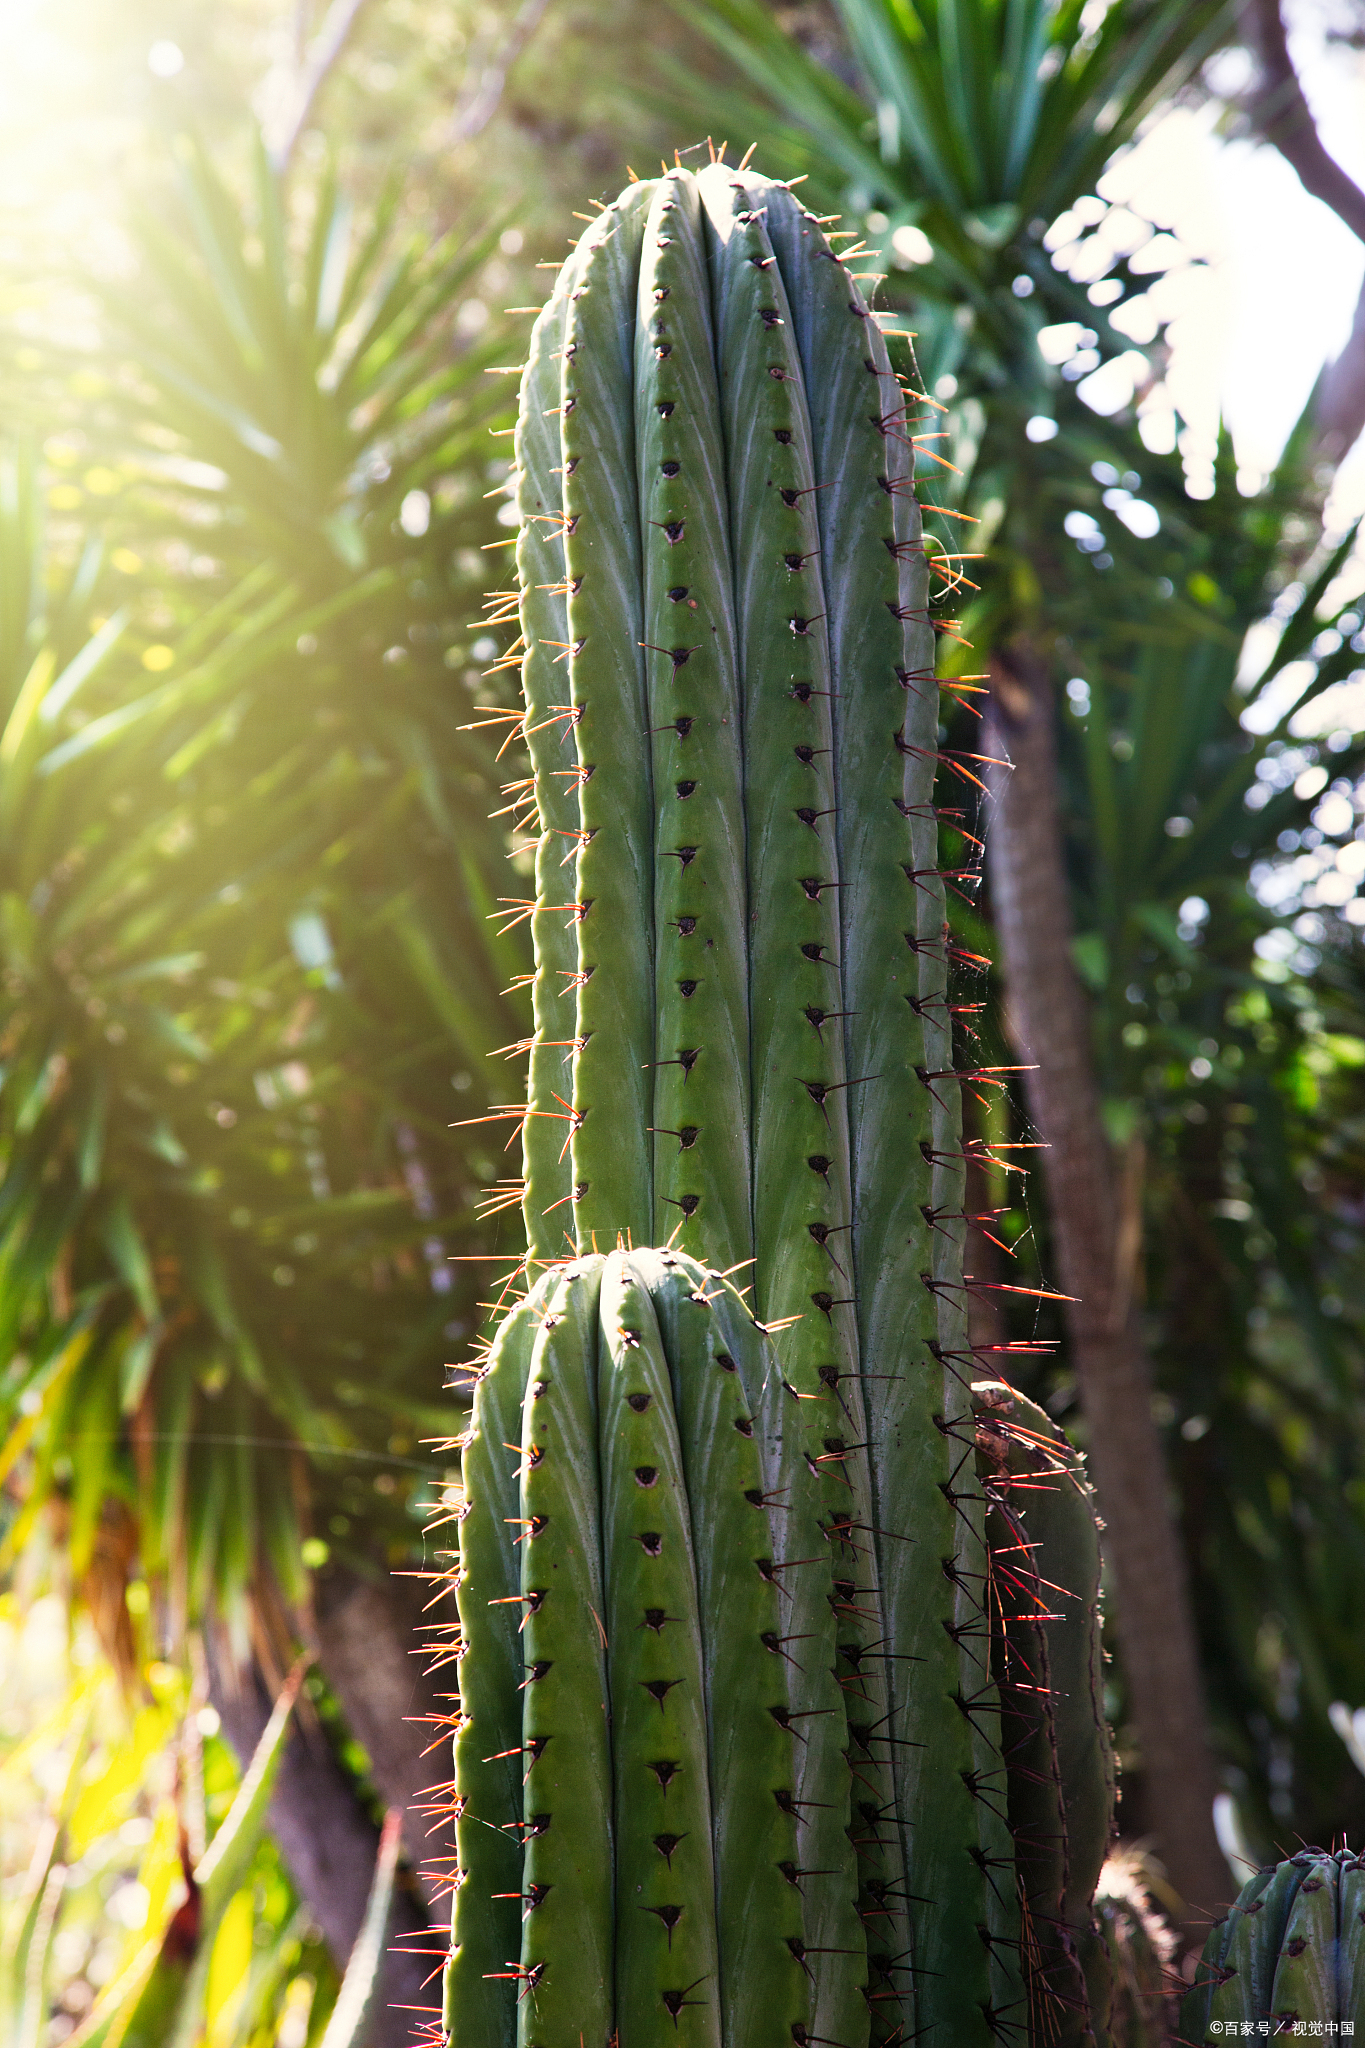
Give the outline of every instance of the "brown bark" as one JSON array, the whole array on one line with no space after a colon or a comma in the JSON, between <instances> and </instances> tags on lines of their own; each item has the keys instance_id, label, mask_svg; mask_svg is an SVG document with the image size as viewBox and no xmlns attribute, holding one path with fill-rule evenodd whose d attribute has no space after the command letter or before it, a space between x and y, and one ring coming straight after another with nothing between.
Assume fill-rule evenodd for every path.
<instances>
[{"instance_id":1,"label":"brown bark","mask_svg":"<svg viewBox=\"0 0 1365 2048\"><path fill-rule=\"evenodd\" d=\"M1364 281L1354 314L1351 332L1339 355L1324 367L1318 387L1315 410L1319 450L1331 462L1340 462L1365 428L1365 285Z\"/></svg>"},{"instance_id":2,"label":"brown bark","mask_svg":"<svg viewBox=\"0 0 1365 2048\"><path fill-rule=\"evenodd\" d=\"M1246 105L1251 124L1289 163L1307 192L1329 206L1360 241L1365 242L1365 194L1325 150L1291 60L1279 0L1248 0L1243 25L1257 58L1259 77ZM1365 427L1365 288L1363 284L1350 335L1339 356L1325 367L1317 391L1315 407L1319 451L1333 463L1342 459Z\"/></svg>"},{"instance_id":3,"label":"brown bark","mask_svg":"<svg viewBox=\"0 0 1365 2048\"><path fill-rule=\"evenodd\" d=\"M1365 194L1331 157L1322 144L1291 60L1278 0L1252 0L1246 14L1261 74L1249 107L1252 121L1263 137L1279 150L1309 193L1326 204L1365 242Z\"/></svg>"},{"instance_id":4,"label":"brown bark","mask_svg":"<svg viewBox=\"0 0 1365 2048\"><path fill-rule=\"evenodd\" d=\"M279 133L272 138L269 154L273 168L278 172L286 171L323 85L341 57L367 0L332 0L323 21L311 43L303 45L304 16L296 13L296 75L290 104L282 119Z\"/></svg>"},{"instance_id":5,"label":"brown bark","mask_svg":"<svg viewBox=\"0 0 1365 2048\"><path fill-rule=\"evenodd\" d=\"M992 770L994 801L987 847L992 902L1004 973L1007 1022L1022 1061L1028 1110L1047 1148L1042 1155L1060 1287L1066 1292L1069 1346L1088 1432L1090 1467L1106 1529L1105 1550L1113 1585L1116 1630L1141 1757L1148 1816L1158 1853L1187 1905L1190 1932L1206 1929L1208 1913L1229 1899L1232 1886L1211 1822L1216 1783L1209 1746L1185 1563L1177 1538L1160 1440L1152 1411L1152 1377L1132 1300L1132 1232L1125 1225L1121 1167L1103 1132L1087 1001L1071 963L1072 929L1062 847L1051 688L1044 662L1022 642L992 659L991 755L1008 755L1013 770Z\"/></svg>"},{"instance_id":6,"label":"brown bark","mask_svg":"<svg viewBox=\"0 0 1365 2048\"><path fill-rule=\"evenodd\" d=\"M378 1585L334 1567L318 1579L315 1597L315 1634L319 1663L346 1716L350 1731L367 1753L371 1777L388 1805L404 1808L403 1848L433 1909L444 1896L430 1874L454 1849L448 1826L429 1820L424 1810L433 1804L432 1788L450 1777L450 1734L432 1722L450 1710L454 1666L448 1666L448 1684L427 1674L431 1658L422 1626L441 1613L440 1605L426 1612L431 1595L423 1581L395 1575Z\"/></svg>"},{"instance_id":7,"label":"brown bark","mask_svg":"<svg viewBox=\"0 0 1365 2048\"><path fill-rule=\"evenodd\" d=\"M301 1729L296 1718L277 1771L270 1807L270 1828L296 1886L324 1938L339 1969L344 1968L362 1924L379 1849L379 1830L359 1803L354 1787L316 1727ZM414 1889L400 1882L395 1891L382 1977L367 2030L367 2048L409 2048L423 2009L439 2005L439 1985L425 1982L440 1959L418 1952L442 1946ZM210 1697L221 1719L224 1734L245 1768L270 1716L272 1695L256 1665L234 1675L211 1643L208 1647Z\"/></svg>"}]
</instances>

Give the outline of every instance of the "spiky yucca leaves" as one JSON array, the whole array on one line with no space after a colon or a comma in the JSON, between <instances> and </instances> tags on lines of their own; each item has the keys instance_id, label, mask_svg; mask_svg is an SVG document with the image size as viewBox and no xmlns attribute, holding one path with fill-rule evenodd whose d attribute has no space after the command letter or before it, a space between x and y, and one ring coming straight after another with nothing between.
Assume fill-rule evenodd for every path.
<instances>
[{"instance_id":1,"label":"spiky yucca leaves","mask_svg":"<svg viewBox=\"0 0 1365 2048\"><path fill-rule=\"evenodd\" d=\"M82 404L80 445L120 495L87 502L110 544L41 515L51 478L11 447L0 455L0 914L6 1056L0 1084L0 1472L20 1457L18 1549L53 1496L69 1497L68 1548L79 1581L111 1495L137 1511L139 1563L170 1585L172 1617L228 1613L240 1650L263 1559L289 1603L309 1600L299 1545L329 1523L334 1556L362 1564L416 1534L404 1504L425 1481L409 1441L430 1426L428 1367L443 1324L473 1307L450 1240L478 1235L475 1204L499 1157L478 1138L431 1152L431 1137L483 1094L483 1054L524 1028L514 983L524 956L488 923L506 840L468 800L497 774L485 733L465 731L476 672L450 673L494 523L461 474L511 394L481 371L497 339L463 348L450 326L497 239L487 226L424 246L394 189L358 213L325 171L282 186L261 157L244 200L201 151L182 148L177 202L131 224L136 281L100 281L111 346L129 360ZM403 529L403 500L426 486L425 534ZM394 1456L391 1493L375 1493L375 1454ZM53 421L69 420L70 393L49 393Z\"/></svg>"},{"instance_id":2,"label":"spiky yucca leaves","mask_svg":"<svg viewBox=\"0 0 1365 2048\"><path fill-rule=\"evenodd\" d=\"M1181 2037L1193 2047L1251 2027L1275 2033L1365 2033L1365 1859L1345 1849L1331 1852L1310 1848L1287 1860L1259 1871L1247 1883L1226 1918L1216 1924L1206 1942L1196 1983L1182 2004Z\"/></svg>"},{"instance_id":3,"label":"spiky yucca leaves","mask_svg":"<svg viewBox=\"0 0 1365 2048\"><path fill-rule=\"evenodd\" d=\"M993 1606L1002 1624L992 1645L1002 1711L1002 1746L1008 1768L1008 1809L1016 1856L1023 1921L1022 1959L1029 2001L1031 2038L1050 2043L1086 2043L1103 2033L1109 2001L1104 1944L1094 1924L1091 1904L1111 1837L1115 1770L1103 1709L1099 1530L1084 1463L1046 1412L1001 1381L975 1385L978 1467L989 1505L987 1522Z\"/></svg>"},{"instance_id":4,"label":"spiky yucca leaves","mask_svg":"<svg viewBox=\"0 0 1365 2048\"><path fill-rule=\"evenodd\" d=\"M961 1265L961 1160L934 807L937 695L908 409L875 321L814 221L781 185L719 165L634 186L592 225L566 266L532 336L517 438L526 723L539 811L536 1016L523 1135L531 1265L667 1238L710 1268L753 1267L751 1312L728 1347L747 1406L709 1431L681 1422L683 1467L717 1460L731 1423L758 1459L751 1490L773 1513L767 1573L789 1682L790 1851L765 1850L738 1760L763 1754L757 1733L731 1745L723 1702L745 1695L745 1637L718 1628L749 1590L721 1516L695 1548L698 1612L736 1678L708 1699L719 1970L697 1935L696 1990L669 2020L735 2040L889 2041L932 2029L961 2042L1022 2034L1014 1877L990 1658L981 1495L975 1481ZM581 1726L582 1766L561 1779L552 1735L521 1767L583 1821L556 1841L531 1825L519 1891L529 1930L516 1958L474 1871L492 1858L464 1788L512 1741L504 1724L485 1743L461 1727L460 1871L450 2009L458 2038L484 2024L492 1967L519 1972L524 2012L565 1998L595 2032L610 1985L586 1920L571 1949L571 1992L551 1993L556 1922L597 1910L609 1862L585 1865L591 1812L609 1805L600 1732ZM594 1587L583 1544L571 1545L583 1668L544 1647L539 1603L518 1630L536 1716L598 1699L625 1651L611 1622L615 1568ZM533 1555L600 1489L606 1558L620 1555L606 1477L582 1453L569 1492L535 1505L550 1469L528 1469L521 1511ZM779 1887L806 2005L785 2015L766 1935L778 1921L728 1893L738 1856L752 1883L790 1866ZM498 1341L487 1400L541 1316L557 1349L580 1342L539 1290ZM636 1915L618 1924L613 1997L635 2011ZM559 1413L550 1372L546 1425L586 1445L589 1416ZM657 1313L677 1393L688 1335ZM479 1616L471 1620L466 1713L477 1716ZM476 1605L477 1535L460 1605Z\"/></svg>"},{"instance_id":5,"label":"spiky yucca leaves","mask_svg":"<svg viewBox=\"0 0 1365 2048\"><path fill-rule=\"evenodd\" d=\"M25 1549L49 1503L61 1498L63 1542L78 1583L90 1569L112 1501L137 1514L137 1542L121 1561L165 1578L172 1629L216 1604L245 1639L247 1604L265 1566L289 1601L308 1600L300 1551L312 1502L344 1499L351 1451L361 1453L351 1498L373 1501L363 1430L384 1417L383 1439L421 1411L414 1357L427 1356L452 1308L408 1249L454 1219L458 1197L444 1173L426 1194L440 1221L414 1221L393 1130L417 1140L448 1115L450 1041L482 1054L507 1026L490 955L459 946L466 910L443 926L450 869L413 888L426 837L415 782L395 773L382 801L373 774L278 682L301 631L340 632L373 581L306 607L262 569L208 605L154 678L138 660L136 617L119 610L92 635L89 616L108 588L109 569L93 539L74 563L45 527L42 476L24 450L0 446L0 926L5 954L0 1010L8 1050L0 1082L0 1477L15 1486L18 1508L0 1543L0 1565ZM412 1272L381 1298L373 1276L391 1253ZM450 981L440 962L458 956L465 971L457 996L421 997ZM318 1454L308 1490L294 1447ZM403 1060L394 1058L389 1019L401 1012ZM385 880L385 862L403 865L403 890ZM353 900L331 894L364 870ZM377 1343L383 1371L357 1368Z\"/></svg>"}]
</instances>

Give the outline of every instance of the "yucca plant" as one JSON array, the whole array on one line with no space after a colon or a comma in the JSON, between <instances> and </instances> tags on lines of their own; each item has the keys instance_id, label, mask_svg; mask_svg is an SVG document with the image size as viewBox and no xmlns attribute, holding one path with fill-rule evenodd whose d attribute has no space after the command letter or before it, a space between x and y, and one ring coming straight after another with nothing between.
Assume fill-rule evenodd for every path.
<instances>
[{"instance_id":1,"label":"yucca plant","mask_svg":"<svg viewBox=\"0 0 1365 2048\"><path fill-rule=\"evenodd\" d=\"M1023 1568L1008 1586L984 1522L988 1492L1009 1519L1009 1456L978 1463L961 1247L965 1219L947 932L932 793L938 746L929 567L912 486L912 413L877 325L814 218L780 185L721 163L630 187L581 239L532 335L517 437L523 683L538 827L535 1017L523 1127L529 1292L497 1331L463 1443L456 1756L457 1878L445 2026L456 2043L631 2037L742 2043L887 2042L936 2028L958 2041L1024 2038L1024 1971L1050 2025L1085 2027L1086 1987L1074 1965L1109 1824L1102 1736L1093 1692L1076 1706L1092 1740L1061 1809L1016 1820L1002 1730L996 1642L1007 1606L1027 1633L1040 1611ZM1014 1824L1049 1864L1023 1909L1042 1937L1021 1960ZM1074 1625L1094 1656L1094 1516L1074 1494L1090 1542ZM999 1450L1031 1436L1004 1396L994 1428ZM1075 1475L1039 1445L1048 1485Z\"/></svg>"},{"instance_id":2,"label":"yucca plant","mask_svg":"<svg viewBox=\"0 0 1365 2048\"><path fill-rule=\"evenodd\" d=\"M231 554L249 532L253 559L265 556L306 587L402 557L430 557L468 540L468 504L459 490L430 509L430 542L400 524L405 498L482 470L488 425L506 404L501 389L481 374L506 346L495 323L480 340L464 337L456 322L497 245L500 222L456 219L434 240L404 223L405 178L389 177L370 208L357 208L331 165L290 191L254 136L245 199L238 196L196 137L176 137L171 192L135 210L129 223L138 276L98 285L114 349L126 349L143 394L109 393L95 415L131 426L142 443L189 457L200 471L168 470L176 495L199 516L185 528L201 551L209 535ZM152 538L165 540L168 496L156 495Z\"/></svg>"},{"instance_id":3,"label":"yucca plant","mask_svg":"<svg viewBox=\"0 0 1365 2048\"><path fill-rule=\"evenodd\" d=\"M1210 501L1181 503L1177 460L1142 455L1142 493L1162 508L1162 533L1138 541L1110 508L1100 446L1090 445L1101 474L1079 485L1051 442L1030 456L1032 510L1007 517L993 547L1000 578L1023 579L1032 550L1045 547L1053 578L1033 623L1058 684L1057 749L1075 955L1090 998L1096 1073L1108 1121L1124 1150L1144 1240L1139 1285L1162 1398L1171 1404L1164 1445L1180 1495L1206 1681L1221 1754L1247 1776L1237 1801L1264 1854L1292 1822L1310 1841L1359 1822L1359 1798L1326 1716L1332 1699L1361 1685L1357 1591L1365 1539L1355 1502L1360 1336L1353 1279L1360 1248L1349 1196L1359 1145L1353 1082L1364 1033L1351 930L1318 895L1349 896L1360 750L1343 681L1359 666L1348 534L1315 543L1306 418L1262 491L1247 494L1224 436ZM1081 508L1099 529L1112 570L1062 537L1062 519ZM1027 1137L1022 1104L999 1127L1004 1137ZM1022 1232L1031 1218L1016 1199L1009 1226ZM1057 1387L1054 1368L1044 1367L1029 1388ZM1019 1247L1026 1278L1036 1255L1026 1236Z\"/></svg>"},{"instance_id":4,"label":"yucca plant","mask_svg":"<svg viewBox=\"0 0 1365 2048\"><path fill-rule=\"evenodd\" d=\"M10 1059L0 1096L4 1132L3 1223L5 1398L14 1422L3 1465L33 1452L5 1555L20 1549L54 1489L70 1492L69 1544L77 1573L86 1569L108 1494L141 1501L146 1565L173 1568L177 1612L200 1612L216 1586L237 1609L254 1570L252 1437L326 1442L333 1433L302 1385L268 1378L231 1232L213 1224L234 1183L206 1132L234 1128L254 1093L251 1077L280 1065L273 989L292 981L295 1002L308 992L284 930L247 937L235 901L277 867L280 830L298 829L306 802L206 803L196 818L180 762L202 751L226 700L260 680L309 617L287 593L247 584L205 617L156 687L123 656L132 621L117 613L90 639L87 623L100 552L91 547L53 599L45 584L61 567L44 545L31 465L14 452L5 459L3 878L6 927L5 1010ZM270 1452L261 1537L286 1591L301 1595L300 1531ZM199 1434L244 1439L203 1485ZM196 1129L167 1101L182 1091L198 1112ZM282 1164L308 1189L303 1159L285 1152ZM236 977L217 991L207 986L212 967ZM130 1451L138 1417L145 1449Z\"/></svg>"},{"instance_id":5,"label":"yucca plant","mask_svg":"<svg viewBox=\"0 0 1365 2048\"><path fill-rule=\"evenodd\" d=\"M179 1655L187 1624L227 1619L234 1655L313 1627L388 1802L409 1806L406 1853L423 1857L421 1738L373 1702L412 1693L405 1625L348 1659L343 1621L386 1565L414 1559L433 1474L418 1440L441 1425L429 1368L473 1319L474 1270L447 1255L485 1242L476 1211L500 1160L482 1138L431 1142L486 1092L484 1054L517 1035L521 951L489 924L508 832L485 817L498 772L483 731L479 604L496 516L468 454L510 394L455 330L455 311L487 257L491 234L459 227L440 249L418 247L396 190L355 218L326 177L284 193L261 163L245 201L187 144L177 190L134 225L135 284L81 279L103 302L103 350L64 393L42 471L12 480L5 690L56 691L7 773L7 1082L2 1121L7 1556L45 1519L65 1530L79 1584L109 1520L133 1531L119 1562ZM345 1883L312 1900L343 1961L360 1922L376 1835L355 1777L324 1753L327 1817L350 1814ZM399 2002L420 1996L421 1961L386 1958ZM304 1890L321 1868L315 1828L296 1836ZM289 1770L277 1782L277 1819L299 1786Z\"/></svg>"},{"instance_id":6,"label":"yucca plant","mask_svg":"<svg viewBox=\"0 0 1365 2048\"><path fill-rule=\"evenodd\" d=\"M996 0L836 0L834 12L851 64L837 71L813 55L756 0L677 0L679 11L724 54L728 69L717 100L711 88L707 114L762 142L788 172L807 176L820 205L848 206L861 231L869 213L867 261L888 273L896 298L912 293L918 354L930 390L941 376L954 377L960 404L985 402L988 429L1002 413L1017 425L1031 411L1051 412L1055 380L1036 350L1036 334L1049 320L1074 319L1092 330L1106 355L1131 347L1070 277L1054 269L1041 242L1045 231L1096 185L1107 165L1157 104L1185 84L1226 32L1227 10L1219 0L1184 9L1170 0L1124 0L1094 28L1074 0L996 4ZM963 421L969 444L980 442L980 417Z\"/></svg>"},{"instance_id":7,"label":"yucca plant","mask_svg":"<svg viewBox=\"0 0 1365 2048\"><path fill-rule=\"evenodd\" d=\"M481 1185L499 1170L478 1144L439 1163L429 1139L483 1083L481 1058L516 1030L516 1009L502 993L523 961L488 925L504 838L466 800L496 775L463 670L444 665L452 608L478 605L469 544L497 527L459 469L499 400L480 348L439 364L451 308L488 253L489 237L457 230L441 249L422 252L396 223L397 190L360 223L324 177L303 246L292 240L279 183L260 159L248 210L188 143L183 146L179 233L149 214L137 225L138 287L104 286L110 323L138 353L128 375L88 400L87 440L129 484L104 508L108 545L88 547L48 655L44 582L61 577L73 534L40 542L35 507L53 479L12 471L6 624L12 695L36 659L30 695L81 649L91 618L124 601L38 715L10 778L14 844L9 955L14 1133L7 1167L9 1318L27 1346L6 1393L33 1406L21 1434L42 1451L25 1484L29 1516L40 1512L56 1465L72 1456L86 1542L107 1490L139 1497L149 1567L174 1557L186 1612L220 1604L238 1616L255 1569L253 1501L262 1501L274 1572L292 1600L307 1592L299 1556L311 1514L288 1475L293 1443L315 1447L314 1510L340 1551L356 1509L402 1543L413 1443L429 1411L417 1367L469 1304L442 1258L442 1233L469 1234ZM38 1361L63 1354L71 1314L96 1324L49 1401ZM375 1496L367 1463L403 1435L392 1496ZM394 1288L384 1312L383 1373L365 1373L380 1287ZM398 513L428 483L426 533ZM21 1093L43 1074L62 1077L43 1099ZM213 1534L184 1536L179 1501ZM70 1284L44 1295L52 1260Z\"/></svg>"}]
</instances>

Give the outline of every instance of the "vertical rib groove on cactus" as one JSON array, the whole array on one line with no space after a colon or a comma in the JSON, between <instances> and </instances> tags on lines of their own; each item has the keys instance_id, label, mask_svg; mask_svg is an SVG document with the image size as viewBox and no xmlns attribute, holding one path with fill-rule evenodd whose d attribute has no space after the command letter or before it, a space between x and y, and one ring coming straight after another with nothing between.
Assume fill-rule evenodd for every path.
<instances>
[{"instance_id":1,"label":"vertical rib groove on cactus","mask_svg":"<svg viewBox=\"0 0 1365 2048\"><path fill-rule=\"evenodd\" d=\"M515 2007L500 1974L519 1958L522 1876L519 1820L522 1815L520 1570L512 1523L519 1513L516 1456L508 1447L520 1440L522 1398L544 1305L558 1281L551 1273L507 1316L476 1388L461 1458L462 1491L456 1592L462 1642L459 1662L460 1716L454 1743L457 1873L452 1912L451 1956L444 1989L445 2027L449 2034L455 2017L487 2048L512 2048L516 2038Z\"/></svg>"},{"instance_id":2,"label":"vertical rib groove on cactus","mask_svg":"<svg viewBox=\"0 0 1365 2048\"><path fill-rule=\"evenodd\" d=\"M534 1349L523 1403L520 1478L521 1639L525 1665L522 1690L522 1935L517 1993L519 2048L555 2048L564 2040L606 2041L614 2025L613 1799L605 1646L598 1618L604 1614L597 1414L598 1299L604 1261L595 1257L567 1270L549 1299Z\"/></svg>"},{"instance_id":3,"label":"vertical rib groove on cactus","mask_svg":"<svg viewBox=\"0 0 1365 2048\"><path fill-rule=\"evenodd\" d=\"M794 1740L780 1718L789 1708L787 1624L777 1576L766 1569L774 1557L772 1521L782 1519L781 1499L768 1492L752 1423L754 1389L777 1370L771 1347L735 1290L695 1263L667 1252L649 1255L653 1298L670 1363L691 1521L706 1677L726 2048L765 2048L768 2041L796 2040L793 2028L812 2025L806 1982L792 1945L803 1940L801 1834L794 1810L775 1796L794 1787Z\"/></svg>"},{"instance_id":4,"label":"vertical rib groove on cactus","mask_svg":"<svg viewBox=\"0 0 1365 2048\"><path fill-rule=\"evenodd\" d=\"M820 1369L856 1372L856 1333L848 1259L850 1214L845 1073L839 997L838 873L825 605L809 414L786 294L763 222L733 171L714 165L698 177L708 225L743 693L748 860L755 1308L765 1323L799 1318L784 1335L781 1353L786 1379L816 1412L835 1406ZM817 2034L844 2043L866 2023L864 1942L848 1874L809 1885L806 1904ZM850 1785L833 1804L836 1762L844 1746L833 1653L808 1662L797 1795L810 1803L802 1837L817 1868L847 1866ZM793 1630L824 1636L833 1612L823 1582L835 1562L818 1524L820 1488L792 1466L792 1510L783 1520L793 1559L826 1553L818 1565L789 1565L786 1580ZM782 1430L789 1439L809 1432L802 1407L789 1399ZM823 833L801 818L802 810L821 818Z\"/></svg>"},{"instance_id":5,"label":"vertical rib groove on cactus","mask_svg":"<svg viewBox=\"0 0 1365 2048\"><path fill-rule=\"evenodd\" d=\"M580 770L576 899L578 990L571 1157L578 1245L608 1250L619 1236L647 1245L653 1238L651 1138L654 1038L653 815L642 626L640 541L633 407L634 308L649 187L637 184L597 218L587 236L567 318L562 365L560 426L569 644L567 654Z\"/></svg>"},{"instance_id":6,"label":"vertical rib groove on cactus","mask_svg":"<svg viewBox=\"0 0 1365 2048\"><path fill-rule=\"evenodd\" d=\"M682 173L659 180L646 222L635 328L635 421L644 577L643 616L655 801L656 1059L653 1075L657 1234L726 1268L752 1253L748 1127L748 1007L741 727L724 466L700 209L695 179Z\"/></svg>"},{"instance_id":7,"label":"vertical rib groove on cactus","mask_svg":"<svg viewBox=\"0 0 1365 2048\"><path fill-rule=\"evenodd\" d=\"M558 466L560 365L570 286L567 269L533 328L521 390L515 442L520 523L517 546L521 628L525 645L522 674L527 745L531 755L539 833L532 928L536 968L532 988L534 1035L528 1066L527 1111L521 1134L525 1189L522 1203L530 1258L540 1262L563 1254L566 1231L572 1244L571 1178L565 1142L572 1091L572 1042L575 1036L577 943L571 914L578 829L575 743L568 717L569 675L561 657L568 640L562 511L552 472Z\"/></svg>"},{"instance_id":8,"label":"vertical rib groove on cactus","mask_svg":"<svg viewBox=\"0 0 1365 2048\"><path fill-rule=\"evenodd\" d=\"M598 1350L605 1604L616 1815L616 2030L622 2041L663 2041L674 2029L667 1998L687 1999L687 2041L699 2048L721 2048L721 2014L713 1836L698 1593L687 1498L669 1368L648 1286L631 1259L612 1258L602 1278Z\"/></svg>"}]
</instances>

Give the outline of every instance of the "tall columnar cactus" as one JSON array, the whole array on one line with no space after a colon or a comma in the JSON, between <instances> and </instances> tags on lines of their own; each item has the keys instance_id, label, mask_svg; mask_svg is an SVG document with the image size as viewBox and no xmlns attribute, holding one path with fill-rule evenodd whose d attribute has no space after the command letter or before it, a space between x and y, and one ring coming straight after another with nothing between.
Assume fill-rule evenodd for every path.
<instances>
[{"instance_id":1,"label":"tall columnar cactus","mask_svg":"<svg viewBox=\"0 0 1365 2048\"><path fill-rule=\"evenodd\" d=\"M734 2048L1024 2040L1016 1872L992 1653L984 1495L976 1474L962 1267L963 1177L936 814L937 688L907 403L876 321L816 221L783 186L719 164L634 185L593 223L565 265L532 334L516 439L524 690L538 819L533 1040L523 1130L529 1293L503 1324L473 1397L459 1563L458 1877L445 2019L457 2048L568 2048L698 2041Z\"/></svg>"},{"instance_id":2,"label":"tall columnar cactus","mask_svg":"<svg viewBox=\"0 0 1365 2048\"><path fill-rule=\"evenodd\" d=\"M1180 2039L1195 2048L1236 2035L1258 2034L1365 2038L1365 1860L1349 1851L1308 1850L1257 1872L1246 1884L1228 1915L1209 1932L1195 1984L1182 2005Z\"/></svg>"}]
</instances>

